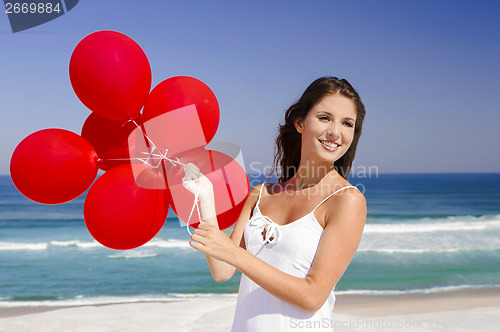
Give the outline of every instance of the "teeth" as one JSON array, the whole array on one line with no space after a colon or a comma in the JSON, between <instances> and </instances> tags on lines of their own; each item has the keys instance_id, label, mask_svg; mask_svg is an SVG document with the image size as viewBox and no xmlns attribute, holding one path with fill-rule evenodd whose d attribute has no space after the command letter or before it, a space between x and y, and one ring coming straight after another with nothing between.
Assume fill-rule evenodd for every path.
<instances>
[{"instance_id":1,"label":"teeth","mask_svg":"<svg viewBox=\"0 0 500 332\"><path fill-rule=\"evenodd\" d=\"M335 147L338 146L338 145L332 142L325 141L321 141L320 139L320 142L326 145L331 147Z\"/></svg>"}]
</instances>

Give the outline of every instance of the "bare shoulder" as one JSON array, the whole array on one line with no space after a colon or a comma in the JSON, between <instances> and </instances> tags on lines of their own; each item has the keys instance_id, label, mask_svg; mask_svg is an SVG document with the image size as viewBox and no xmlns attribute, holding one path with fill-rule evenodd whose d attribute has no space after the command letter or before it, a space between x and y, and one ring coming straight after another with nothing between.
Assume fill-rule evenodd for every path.
<instances>
[{"instance_id":1,"label":"bare shoulder","mask_svg":"<svg viewBox=\"0 0 500 332\"><path fill-rule=\"evenodd\" d=\"M339 198L339 201L357 205L357 204L366 205L366 201L365 197L361 191L357 188L348 184L348 185L342 188L346 188L344 189L343 189L337 194Z\"/></svg>"},{"instance_id":2,"label":"bare shoulder","mask_svg":"<svg viewBox=\"0 0 500 332\"><path fill-rule=\"evenodd\" d=\"M251 190L249 194L249 199L253 200L254 202L255 204L259 196L261 189L261 187L265 185L267 183L261 183L259 184L254 186Z\"/></svg>"},{"instance_id":3,"label":"bare shoulder","mask_svg":"<svg viewBox=\"0 0 500 332\"><path fill-rule=\"evenodd\" d=\"M263 197L268 195L272 195L278 193L282 191L282 186L280 183L276 183L264 182L262 183L257 185L253 187L250 193L250 194L256 202L258 199L260 193Z\"/></svg>"},{"instance_id":4,"label":"bare shoulder","mask_svg":"<svg viewBox=\"0 0 500 332\"><path fill-rule=\"evenodd\" d=\"M325 223L327 224L331 222L338 223L348 222L351 223L358 223L364 225L366 217L367 206L365 197L361 191L354 187L346 187L351 185L347 182L347 186L343 186L341 191L334 195L334 199L330 200L327 205Z\"/></svg>"}]
</instances>

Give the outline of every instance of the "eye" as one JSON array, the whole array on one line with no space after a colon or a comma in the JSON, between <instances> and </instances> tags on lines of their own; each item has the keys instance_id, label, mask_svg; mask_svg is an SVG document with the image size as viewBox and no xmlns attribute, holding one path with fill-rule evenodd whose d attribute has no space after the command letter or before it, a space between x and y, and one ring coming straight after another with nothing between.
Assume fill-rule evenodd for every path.
<instances>
[{"instance_id":1,"label":"eye","mask_svg":"<svg viewBox=\"0 0 500 332\"><path fill-rule=\"evenodd\" d=\"M323 120L327 120L328 122L329 118L326 116L320 116L319 119L323 121Z\"/></svg>"},{"instance_id":2,"label":"eye","mask_svg":"<svg viewBox=\"0 0 500 332\"><path fill-rule=\"evenodd\" d=\"M347 121L343 123L346 125L347 125L347 126L352 128L353 126L354 128L354 124L351 122Z\"/></svg>"}]
</instances>

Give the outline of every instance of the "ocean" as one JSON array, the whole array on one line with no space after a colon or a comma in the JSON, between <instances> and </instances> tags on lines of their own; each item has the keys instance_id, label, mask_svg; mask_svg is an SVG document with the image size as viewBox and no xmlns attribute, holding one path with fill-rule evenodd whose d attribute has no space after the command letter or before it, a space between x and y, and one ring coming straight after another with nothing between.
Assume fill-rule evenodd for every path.
<instances>
[{"instance_id":1,"label":"ocean","mask_svg":"<svg viewBox=\"0 0 500 332\"><path fill-rule=\"evenodd\" d=\"M145 246L133 250L121 251L109 249L95 242L86 229L83 217L84 195L70 202L59 205L44 205L33 202L21 195L14 186L9 176L0 176L0 307L27 306L62 306L150 301L167 301L196 296L236 296L241 275L238 271L228 282L217 283L212 280L204 255L188 246L189 234L171 210L162 231ZM358 251L336 288L336 294L390 294L443 292L452 290L491 287L500 287L500 174L380 174L376 176L350 178L350 182L364 192L368 205L368 213L366 225ZM252 186L265 180L250 176Z\"/></svg>"}]
</instances>

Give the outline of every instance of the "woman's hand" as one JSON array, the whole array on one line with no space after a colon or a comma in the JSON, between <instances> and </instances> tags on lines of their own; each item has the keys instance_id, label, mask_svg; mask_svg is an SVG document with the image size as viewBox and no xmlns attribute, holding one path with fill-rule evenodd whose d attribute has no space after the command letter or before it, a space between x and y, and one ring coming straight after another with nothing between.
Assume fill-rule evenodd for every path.
<instances>
[{"instance_id":1,"label":"woman's hand","mask_svg":"<svg viewBox=\"0 0 500 332\"><path fill-rule=\"evenodd\" d=\"M202 174L197 166L191 163L184 165L185 177L182 179L184 187L200 199L200 206L203 222L202 220L194 232L189 243L193 248L199 250L207 255L207 260L211 269L215 266L212 258L225 262L232 265L239 248L228 236L219 229L216 217L215 203L212 183L206 176Z\"/></svg>"},{"instance_id":2,"label":"woman's hand","mask_svg":"<svg viewBox=\"0 0 500 332\"><path fill-rule=\"evenodd\" d=\"M215 196L214 198L213 186L210 180L205 175L201 173L198 167L192 163L187 163L184 167L185 176L182 180L183 182L183 186L197 197L200 203L201 216L204 221L218 228L218 224L216 219Z\"/></svg>"},{"instance_id":3,"label":"woman's hand","mask_svg":"<svg viewBox=\"0 0 500 332\"><path fill-rule=\"evenodd\" d=\"M198 167L192 163L187 163L184 167L184 171L185 175L182 179L183 183L183 186L193 194L203 198L208 197L213 197L213 186L211 182L205 175L201 173Z\"/></svg>"},{"instance_id":4,"label":"woman's hand","mask_svg":"<svg viewBox=\"0 0 500 332\"><path fill-rule=\"evenodd\" d=\"M191 237L192 241L188 242L192 247L214 258L225 262L229 264L234 265L236 255L238 250L240 249L227 235L217 228L202 221Z\"/></svg>"}]
</instances>

